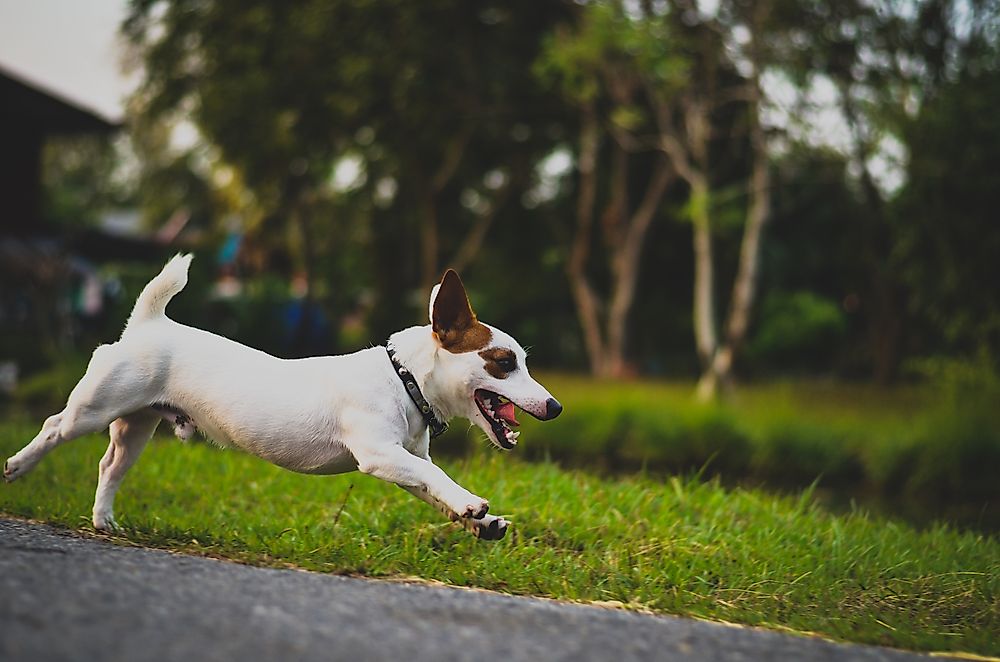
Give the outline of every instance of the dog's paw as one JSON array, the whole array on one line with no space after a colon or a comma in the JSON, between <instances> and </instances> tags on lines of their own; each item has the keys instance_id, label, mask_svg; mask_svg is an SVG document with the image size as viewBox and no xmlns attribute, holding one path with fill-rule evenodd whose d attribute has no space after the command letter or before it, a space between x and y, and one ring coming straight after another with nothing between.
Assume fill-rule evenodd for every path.
<instances>
[{"instance_id":1,"label":"dog's paw","mask_svg":"<svg viewBox=\"0 0 1000 662\"><path fill-rule=\"evenodd\" d=\"M11 458L4 463L3 472L3 477L5 481L9 483L13 481L23 474L22 468L19 463L18 463Z\"/></svg>"},{"instance_id":2,"label":"dog's paw","mask_svg":"<svg viewBox=\"0 0 1000 662\"><path fill-rule=\"evenodd\" d=\"M476 536L483 540L495 541L504 538L508 528L509 524L503 517L488 516L476 523L477 527Z\"/></svg>"},{"instance_id":3,"label":"dog's paw","mask_svg":"<svg viewBox=\"0 0 1000 662\"><path fill-rule=\"evenodd\" d=\"M465 506L464 510L459 513L462 518L470 518L476 520L480 520L485 517L489 509L489 503L484 499L480 499Z\"/></svg>"},{"instance_id":4,"label":"dog's paw","mask_svg":"<svg viewBox=\"0 0 1000 662\"><path fill-rule=\"evenodd\" d=\"M114 533L119 532L123 529L116 521L111 513L94 513L93 518L93 524L96 530L106 533Z\"/></svg>"}]
</instances>

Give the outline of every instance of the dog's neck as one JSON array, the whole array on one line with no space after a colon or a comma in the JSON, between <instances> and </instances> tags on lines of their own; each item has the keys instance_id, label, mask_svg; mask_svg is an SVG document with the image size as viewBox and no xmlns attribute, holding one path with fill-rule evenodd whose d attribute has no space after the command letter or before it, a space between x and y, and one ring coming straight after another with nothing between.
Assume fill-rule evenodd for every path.
<instances>
[{"instance_id":1,"label":"dog's neck","mask_svg":"<svg viewBox=\"0 0 1000 662\"><path fill-rule=\"evenodd\" d=\"M434 372L438 359L438 352L443 351L434 338L431 325L408 327L391 335L390 339L395 348L396 357L400 362L414 376L421 391L440 419L445 421L460 414L451 407L449 395L434 379Z\"/></svg>"}]
</instances>

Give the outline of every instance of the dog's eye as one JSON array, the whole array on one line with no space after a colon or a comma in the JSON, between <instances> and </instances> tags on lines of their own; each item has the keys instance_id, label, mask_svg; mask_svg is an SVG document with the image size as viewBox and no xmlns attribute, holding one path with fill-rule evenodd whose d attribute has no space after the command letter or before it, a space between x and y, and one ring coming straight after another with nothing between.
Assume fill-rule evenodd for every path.
<instances>
[{"instance_id":1,"label":"dog's eye","mask_svg":"<svg viewBox=\"0 0 1000 662\"><path fill-rule=\"evenodd\" d=\"M513 371L517 368L517 364L515 358L502 357L504 358L498 358L496 361L497 366L504 372L508 373Z\"/></svg>"}]
</instances>

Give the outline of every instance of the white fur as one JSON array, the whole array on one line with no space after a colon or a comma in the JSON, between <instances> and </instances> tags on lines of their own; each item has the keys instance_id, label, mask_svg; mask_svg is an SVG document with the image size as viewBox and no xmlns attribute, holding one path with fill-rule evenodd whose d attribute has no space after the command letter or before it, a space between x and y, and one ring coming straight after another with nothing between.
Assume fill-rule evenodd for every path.
<instances>
[{"instance_id":1,"label":"white fur","mask_svg":"<svg viewBox=\"0 0 1000 662\"><path fill-rule=\"evenodd\" d=\"M162 418L172 421L179 437L189 437L195 426L218 444L237 447L287 469L303 473L332 474L358 470L400 485L483 538L502 538L508 524L503 518L487 515L488 502L457 484L430 460L428 429L393 370L384 347L373 347L349 355L283 360L208 332L176 323L163 314L167 302L186 285L191 256L177 256L143 289L119 342L96 348L85 374L72 392L63 411L47 419L38 435L4 465L4 477L10 482L31 470L46 453L68 440L110 427L111 443L101 463L93 513L95 528L113 528L113 501L117 487ZM492 440L496 437L472 398L477 387L501 394L535 416L545 417L550 394L527 373L524 350L511 336L493 327L491 346L513 349L520 367L502 380L489 375L478 352L454 354L442 348L429 325L405 329L391 336L400 361L412 372L425 396L441 418L466 417L480 426Z\"/></svg>"}]
</instances>

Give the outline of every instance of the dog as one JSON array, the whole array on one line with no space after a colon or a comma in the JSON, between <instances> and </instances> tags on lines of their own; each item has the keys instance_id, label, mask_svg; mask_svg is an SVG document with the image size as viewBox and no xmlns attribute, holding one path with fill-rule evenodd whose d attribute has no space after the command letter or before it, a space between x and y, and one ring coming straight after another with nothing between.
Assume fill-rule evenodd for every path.
<instances>
[{"instance_id":1,"label":"dog","mask_svg":"<svg viewBox=\"0 0 1000 662\"><path fill-rule=\"evenodd\" d=\"M9 483L29 472L52 449L79 436L110 428L110 444L101 461L93 511L94 528L107 531L117 528L112 508L116 491L161 421L168 420L178 437L188 439L196 429L219 445L236 447L291 471L309 474L337 474L355 470L395 483L485 540L499 540L507 533L508 520L488 513L489 502L460 486L430 459L430 438L443 431L448 419L462 416L477 425L498 449L511 450L518 442L515 406L541 420L554 419L563 406L527 372L525 349L506 332L478 321L458 273L449 269L431 292L428 310L430 324L392 333L387 344L344 355L284 360L200 329L180 324L164 315L168 302L185 287L192 255L177 255L142 289L119 341L96 348L83 377L71 392L64 410L48 418L32 441L4 463L4 477Z\"/></svg>"}]
</instances>

